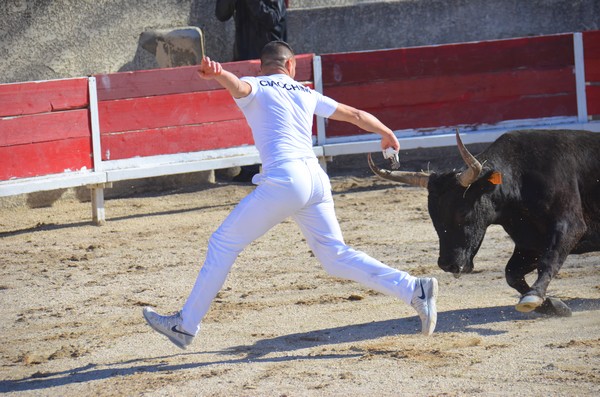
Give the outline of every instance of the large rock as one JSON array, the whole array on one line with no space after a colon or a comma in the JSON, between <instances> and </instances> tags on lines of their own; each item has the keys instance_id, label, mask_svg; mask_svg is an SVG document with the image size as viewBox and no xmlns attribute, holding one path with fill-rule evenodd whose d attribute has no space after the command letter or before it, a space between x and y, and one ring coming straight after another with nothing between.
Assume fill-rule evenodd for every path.
<instances>
[{"instance_id":1,"label":"large rock","mask_svg":"<svg viewBox=\"0 0 600 397\"><path fill-rule=\"evenodd\" d=\"M179 66L185 66L196 65L200 63L204 52L204 40L202 31L196 27L183 27L174 29L162 30L147 30L140 35L139 41L139 45L148 52L155 56L157 63L160 68L167 68Z\"/></svg>"}]
</instances>

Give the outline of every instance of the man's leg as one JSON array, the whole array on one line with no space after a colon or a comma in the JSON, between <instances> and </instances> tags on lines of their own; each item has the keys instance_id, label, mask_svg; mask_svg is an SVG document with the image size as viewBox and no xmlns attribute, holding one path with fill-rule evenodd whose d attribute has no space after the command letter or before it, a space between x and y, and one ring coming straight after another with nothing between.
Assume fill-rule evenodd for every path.
<instances>
[{"instance_id":1,"label":"man's leg","mask_svg":"<svg viewBox=\"0 0 600 397\"><path fill-rule=\"evenodd\" d=\"M435 328L437 320L437 313L436 302L438 290L437 280L433 278L416 278L403 271L392 268L369 256L362 252L354 250L345 244L336 216L327 176L320 171L313 173L313 192L315 203L304 208L295 214L294 218L300 227L316 257L330 274L338 277L352 280L377 291L397 297L409 304L417 311L422 323L422 334L431 335Z\"/></svg>"},{"instance_id":2,"label":"man's leg","mask_svg":"<svg viewBox=\"0 0 600 397\"><path fill-rule=\"evenodd\" d=\"M345 244L335 213L333 202L330 198L319 203L303 209L298 213L294 217L315 255L327 272L334 276L352 280L384 294L394 296L410 304L415 287L417 279L406 272L395 269L388 266L360 251L355 250Z\"/></svg>"},{"instance_id":3,"label":"man's leg","mask_svg":"<svg viewBox=\"0 0 600 397\"><path fill-rule=\"evenodd\" d=\"M246 246L292 214L303 205L305 199L299 192L296 180L271 180L265 177L257 188L240 202L215 233L210 238L205 261L196 280L195 284L182 310L183 328L194 335L198 332L201 320L207 312L212 301L224 283L232 265L239 254Z\"/></svg>"},{"instance_id":4,"label":"man's leg","mask_svg":"<svg viewBox=\"0 0 600 397\"><path fill-rule=\"evenodd\" d=\"M294 189L289 189L288 185L280 183L263 183L239 203L210 238L205 261L198 275L194 286L181 311L173 315L167 316L160 315L150 308L144 308L143 314L149 325L158 332L169 338L174 344L183 349L187 347L199 330L201 321L209 309L211 303L224 283L233 263L239 254L248 244L262 235L275 225L288 217L302 205L298 198L294 196Z\"/></svg>"}]
</instances>

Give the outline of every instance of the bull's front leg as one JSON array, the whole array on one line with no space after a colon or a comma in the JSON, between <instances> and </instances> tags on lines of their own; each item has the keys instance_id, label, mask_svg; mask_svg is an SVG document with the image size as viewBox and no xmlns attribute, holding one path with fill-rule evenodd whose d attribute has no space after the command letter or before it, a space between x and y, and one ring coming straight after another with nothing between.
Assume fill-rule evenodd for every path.
<instances>
[{"instance_id":1,"label":"bull's front leg","mask_svg":"<svg viewBox=\"0 0 600 397\"><path fill-rule=\"evenodd\" d=\"M545 297L548 286L553 277L556 275L562 264L562 262L553 251L545 255L541 255L534 259L537 261L537 267L535 262L533 268L537 268L538 277L528 290L519 290L522 296L516 306L516 310L522 312L529 312L540 309L550 309L548 308L544 308Z\"/></svg>"},{"instance_id":2,"label":"bull's front leg","mask_svg":"<svg viewBox=\"0 0 600 397\"><path fill-rule=\"evenodd\" d=\"M516 246L512 256L506 266L505 271L505 277L508 284L522 295L527 294L531 289L525 279L525 276L537 268L537 260L539 256L536 253L527 251Z\"/></svg>"},{"instance_id":3,"label":"bull's front leg","mask_svg":"<svg viewBox=\"0 0 600 397\"><path fill-rule=\"evenodd\" d=\"M537 264L537 268L538 276L536 280L528 291L519 290L523 295L516 306L516 310L523 312L529 312L533 310L540 313L558 316L571 316L571 311L559 298L547 298L545 297L548 286L552 279L556 276L569 253L585 229L583 224L577 216L563 218L554 224L553 231L550 235L548 247L543 250L541 254L537 256L529 253L530 260L534 259L530 264ZM519 288L523 288L523 284L518 284Z\"/></svg>"},{"instance_id":4,"label":"bull's front leg","mask_svg":"<svg viewBox=\"0 0 600 397\"><path fill-rule=\"evenodd\" d=\"M550 252L541 258L538 264L538 277L531 287L530 291L523 295L516 307L517 311L526 312L533 310L539 313L554 316L560 316L564 317L571 316L571 311L567 305L557 298L550 297L546 297L546 293L549 283L556 275L562 266L567 255L559 252Z\"/></svg>"},{"instance_id":5,"label":"bull's front leg","mask_svg":"<svg viewBox=\"0 0 600 397\"><path fill-rule=\"evenodd\" d=\"M557 316L571 316L571 310L559 299L550 297L544 298L547 286L552 277L548 277L548 272L540 271L538 264L542 256L538 253L529 251L516 247L514 252L507 265L505 270L505 274L507 282L510 286L518 291L522 296L515 308L521 312L529 312L534 310L538 313ZM526 281L525 276L538 268L538 279L534 285L530 287ZM540 285L545 281L545 287L543 287L543 292L540 292ZM542 280L540 283L540 275Z\"/></svg>"}]
</instances>

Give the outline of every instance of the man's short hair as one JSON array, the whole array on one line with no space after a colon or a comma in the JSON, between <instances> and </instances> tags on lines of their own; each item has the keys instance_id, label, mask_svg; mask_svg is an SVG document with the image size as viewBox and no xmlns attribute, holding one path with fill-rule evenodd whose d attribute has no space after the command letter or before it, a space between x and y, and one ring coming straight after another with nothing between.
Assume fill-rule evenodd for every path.
<instances>
[{"instance_id":1,"label":"man's short hair","mask_svg":"<svg viewBox=\"0 0 600 397\"><path fill-rule=\"evenodd\" d=\"M294 57L294 52L292 48L286 42L282 41L271 41L264 46L261 52L261 67L263 68L267 66L274 66L285 67L285 62L289 59Z\"/></svg>"}]
</instances>

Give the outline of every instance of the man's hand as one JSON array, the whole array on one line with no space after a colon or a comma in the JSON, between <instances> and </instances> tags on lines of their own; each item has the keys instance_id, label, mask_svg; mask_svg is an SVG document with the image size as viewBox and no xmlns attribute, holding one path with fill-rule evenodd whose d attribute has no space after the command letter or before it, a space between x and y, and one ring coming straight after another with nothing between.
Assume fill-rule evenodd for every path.
<instances>
[{"instance_id":1,"label":"man's hand","mask_svg":"<svg viewBox=\"0 0 600 397\"><path fill-rule=\"evenodd\" d=\"M221 75L223 71L222 65L218 62L212 61L209 57L204 57L198 70L200 76L205 79L212 79L216 77Z\"/></svg>"},{"instance_id":2,"label":"man's hand","mask_svg":"<svg viewBox=\"0 0 600 397\"><path fill-rule=\"evenodd\" d=\"M242 98L248 96L252 91L250 84L239 79L238 77L224 69L220 63L209 59L208 57L204 57L198 70L198 73L202 79L213 79L219 83L224 88L235 98Z\"/></svg>"},{"instance_id":3,"label":"man's hand","mask_svg":"<svg viewBox=\"0 0 600 397\"><path fill-rule=\"evenodd\" d=\"M397 153L400 149L400 145L396 137L390 129L390 132L382 135L381 144L382 151L392 147Z\"/></svg>"}]
</instances>

